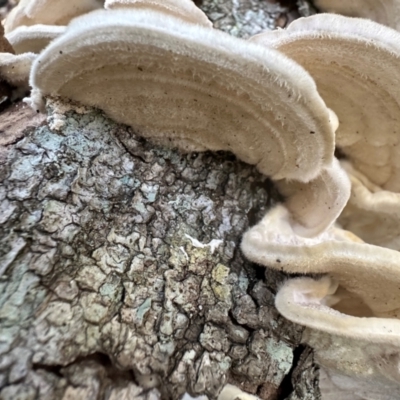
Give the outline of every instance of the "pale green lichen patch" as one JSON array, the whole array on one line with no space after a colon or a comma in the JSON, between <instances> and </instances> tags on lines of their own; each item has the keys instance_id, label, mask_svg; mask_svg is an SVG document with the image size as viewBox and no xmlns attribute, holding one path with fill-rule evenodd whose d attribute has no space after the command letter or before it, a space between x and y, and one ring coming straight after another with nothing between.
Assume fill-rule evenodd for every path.
<instances>
[{"instance_id":1,"label":"pale green lichen patch","mask_svg":"<svg viewBox=\"0 0 400 400\"><path fill-rule=\"evenodd\" d=\"M211 285L214 294L219 301L226 303L231 303L231 288L227 282L230 270L225 266L221 264L217 264L217 265L212 271L212 277L213 281Z\"/></svg>"},{"instance_id":2,"label":"pale green lichen patch","mask_svg":"<svg viewBox=\"0 0 400 400\"><path fill-rule=\"evenodd\" d=\"M278 373L276 374L274 384L279 385L283 378L289 371L292 365L293 359L293 351L289 345L272 337L266 340L266 349L268 353L273 361L279 364Z\"/></svg>"},{"instance_id":3,"label":"pale green lichen patch","mask_svg":"<svg viewBox=\"0 0 400 400\"><path fill-rule=\"evenodd\" d=\"M227 283L226 282L230 272L229 268L222 264L217 264L217 265L212 271L212 276L213 280L222 285Z\"/></svg>"}]
</instances>

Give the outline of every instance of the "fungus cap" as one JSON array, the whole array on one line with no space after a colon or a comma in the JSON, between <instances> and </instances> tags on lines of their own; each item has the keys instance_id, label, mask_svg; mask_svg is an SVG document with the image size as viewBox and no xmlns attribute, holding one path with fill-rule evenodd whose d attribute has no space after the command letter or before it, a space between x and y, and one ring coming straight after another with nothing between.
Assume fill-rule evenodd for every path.
<instances>
[{"instance_id":1,"label":"fungus cap","mask_svg":"<svg viewBox=\"0 0 400 400\"><path fill-rule=\"evenodd\" d=\"M192 0L105 0L105 9L117 9L121 8L132 9L136 8L139 9L151 9L173 15L189 22L190 22L208 27L212 27L212 23L204 13L194 4Z\"/></svg>"},{"instance_id":2,"label":"fungus cap","mask_svg":"<svg viewBox=\"0 0 400 400\"><path fill-rule=\"evenodd\" d=\"M231 384L226 384L220 393L218 397L218 400L260 400L259 397L250 394L243 391L236 386L235 386Z\"/></svg>"},{"instance_id":3,"label":"fungus cap","mask_svg":"<svg viewBox=\"0 0 400 400\"><path fill-rule=\"evenodd\" d=\"M356 303L361 302L366 313L374 316L396 318L400 317L400 272L398 268L400 264L400 252L364 243L361 239L349 232L333 226L322 234L312 238L299 237L293 230L288 210L284 206L280 205L269 211L261 221L244 234L241 247L245 256L253 262L290 273L327 273L344 288L349 297L354 298Z\"/></svg>"},{"instance_id":4,"label":"fungus cap","mask_svg":"<svg viewBox=\"0 0 400 400\"><path fill-rule=\"evenodd\" d=\"M349 162L342 161L341 164L349 175L351 182L351 194L348 203L342 212L338 221L344 229L349 230L368 243L389 248L400 251L400 194L384 190L371 182L361 173L353 168Z\"/></svg>"},{"instance_id":5,"label":"fungus cap","mask_svg":"<svg viewBox=\"0 0 400 400\"><path fill-rule=\"evenodd\" d=\"M400 341L400 320L393 318L378 318L371 316L361 316L347 315L332 308L339 299L345 297L346 293L341 293L337 283L327 275L318 280L310 278L296 278L288 280L279 291L276 297L276 307L281 314L290 320L301 324L307 327L303 334L302 341L312 346L315 352L315 358L323 371L320 377L320 391L324 400L344 399L351 400L391 400L400 396L400 374L398 366L400 361L399 349ZM354 301L349 310L355 312L360 311Z\"/></svg>"},{"instance_id":6,"label":"fungus cap","mask_svg":"<svg viewBox=\"0 0 400 400\"><path fill-rule=\"evenodd\" d=\"M16 55L9 53L0 53L0 78L15 86L27 86L29 77L30 70L33 62L37 55L33 53L25 53L20 55Z\"/></svg>"},{"instance_id":7,"label":"fungus cap","mask_svg":"<svg viewBox=\"0 0 400 400\"><path fill-rule=\"evenodd\" d=\"M319 92L328 105L338 116L340 123L337 133L336 144L351 161L355 168L359 170L374 183L388 190L400 192L400 126L398 122L400 111L400 32L368 20L327 14L320 14L294 21L286 30L263 33L252 38L253 42L278 49L302 65L315 79Z\"/></svg>"},{"instance_id":8,"label":"fungus cap","mask_svg":"<svg viewBox=\"0 0 400 400\"><path fill-rule=\"evenodd\" d=\"M277 182L277 186L281 194L287 198L286 203L286 207L290 210L292 220L291 225L299 236L311 237L317 235L329 228L332 223L338 218L347 202L350 195L351 187L350 181L347 174L341 167L337 159L334 159L331 165L323 169L318 177L307 183L283 180Z\"/></svg>"},{"instance_id":9,"label":"fungus cap","mask_svg":"<svg viewBox=\"0 0 400 400\"><path fill-rule=\"evenodd\" d=\"M13 47L17 55L28 52L39 53L53 40L65 32L66 27L61 26L37 24L30 26L22 26L17 28L5 36Z\"/></svg>"},{"instance_id":10,"label":"fungus cap","mask_svg":"<svg viewBox=\"0 0 400 400\"><path fill-rule=\"evenodd\" d=\"M400 2L396 0L320 0L315 0L314 3L319 9L325 12L342 14L346 16L366 18L396 29L399 27L400 19Z\"/></svg>"},{"instance_id":11,"label":"fungus cap","mask_svg":"<svg viewBox=\"0 0 400 400\"><path fill-rule=\"evenodd\" d=\"M316 177L324 166L329 166L333 158L334 136L329 113L312 80L302 68L276 51L249 44L218 31L186 23L166 14L150 11L116 10L95 12L76 19L69 26L66 33L54 41L42 52L32 68L31 84L37 94L63 96L87 105L99 107L115 120L132 126L143 136L161 138L185 139L202 148L233 151L241 160L258 166L260 171L276 179L287 178L308 181Z\"/></svg>"},{"instance_id":12,"label":"fungus cap","mask_svg":"<svg viewBox=\"0 0 400 400\"><path fill-rule=\"evenodd\" d=\"M313 81L304 69L275 50L252 44L215 30L185 22L167 14L146 10L109 10L95 12L76 19L69 26L66 33L52 42L39 56L31 71L32 101L40 108L42 97L48 95L66 97L83 104L98 107L116 121L130 125L141 135L161 141L171 141L184 150L231 150L239 159L257 166L261 172L275 179L293 179L307 182L320 176L324 168L331 168L333 159L335 120L318 93ZM347 199L343 195L341 208Z\"/></svg>"},{"instance_id":13,"label":"fungus cap","mask_svg":"<svg viewBox=\"0 0 400 400\"><path fill-rule=\"evenodd\" d=\"M37 24L56 25L65 25L73 18L82 14L101 8L104 1L100 0L21 0L18 4L7 16L4 23L5 32L8 33L20 26L29 26Z\"/></svg>"},{"instance_id":14,"label":"fungus cap","mask_svg":"<svg viewBox=\"0 0 400 400\"><path fill-rule=\"evenodd\" d=\"M275 300L275 304L279 312L286 318L301 325L332 335L361 340L376 344L380 343L388 345L400 346L400 320L396 318L380 318L371 316L359 298L351 298L351 293L341 286L338 281L326 275L318 280L307 277L289 279L280 289ZM343 313L334 308L335 303L339 308L340 302L347 302L343 305L350 314Z\"/></svg>"}]
</instances>

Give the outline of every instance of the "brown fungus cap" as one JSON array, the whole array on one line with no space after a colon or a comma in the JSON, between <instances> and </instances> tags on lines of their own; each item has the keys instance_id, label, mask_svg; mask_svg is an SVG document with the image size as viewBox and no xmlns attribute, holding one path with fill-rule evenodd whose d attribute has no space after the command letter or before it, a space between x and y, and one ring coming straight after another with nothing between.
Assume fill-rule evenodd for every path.
<instances>
[{"instance_id":1,"label":"brown fungus cap","mask_svg":"<svg viewBox=\"0 0 400 400\"><path fill-rule=\"evenodd\" d=\"M321 14L294 21L286 30L263 33L252 38L253 42L277 49L302 65L315 79L319 92L328 105L338 116L340 124L336 134L336 143L355 167L374 183L390 191L400 192L400 126L399 122L400 106L400 33L377 23L363 19L330 14Z\"/></svg>"},{"instance_id":2,"label":"brown fungus cap","mask_svg":"<svg viewBox=\"0 0 400 400\"><path fill-rule=\"evenodd\" d=\"M225 150L233 152L239 159L257 166L262 173L275 179L291 179L306 182L325 176L327 170L338 170L333 164L334 130L336 123L317 91L314 82L304 69L278 52L230 36L222 32L183 21L168 14L154 11L130 9L99 11L75 19L64 34L51 43L39 56L33 67L31 77L33 107L40 108L43 96L49 95L66 97L83 104L100 108L116 121L130 125L141 135L166 143L170 141L183 150ZM341 182L337 188L329 188L330 202L336 202L331 218L322 217L326 222L315 221L304 230L314 234L333 222L349 195L348 184ZM300 225L314 211L311 206L303 216L300 210L293 215L301 215Z\"/></svg>"}]
</instances>

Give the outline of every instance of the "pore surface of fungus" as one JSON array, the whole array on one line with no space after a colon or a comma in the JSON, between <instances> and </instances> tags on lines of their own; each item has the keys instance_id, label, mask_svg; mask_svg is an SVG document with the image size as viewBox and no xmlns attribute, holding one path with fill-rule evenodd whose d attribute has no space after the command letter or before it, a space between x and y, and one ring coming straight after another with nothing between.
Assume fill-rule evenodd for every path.
<instances>
[{"instance_id":1,"label":"pore surface of fungus","mask_svg":"<svg viewBox=\"0 0 400 400\"><path fill-rule=\"evenodd\" d=\"M351 161L355 168L359 170L373 182L388 190L400 192L400 130L399 126L400 100L400 33L376 23L365 19L345 17L337 15L322 14L297 20L290 25L288 29L274 32L266 32L253 38L255 42L276 48L296 61L309 71L316 81L319 92L329 106L338 116L340 123L337 133L336 143Z\"/></svg>"},{"instance_id":2,"label":"pore surface of fungus","mask_svg":"<svg viewBox=\"0 0 400 400\"><path fill-rule=\"evenodd\" d=\"M122 8L131 9L135 8L140 9L151 9L167 13L178 17L189 22L202 25L209 27L212 27L212 23L202 11L190 0L105 0L105 9L115 9Z\"/></svg>"},{"instance_id":3,"label":"pore surface of fungus","mask_svg":"<svg viewBox=\"0 0 400 400\"><path fill-rule=\"evenodd\" d=\"M40 55L31 72L32 100L35 107L40 108L43 96L49 95L66 97L84 104L100 108L116 121L130 125L141 135L165 142L171 142L184 150L230 150L241 160L256 165L261 172L275 179L292 179L304 182L320 178L325 183L311 188L330 192L326 196L333 205L330 218L320 215L324 222L316 221L306 227L310 234L317 234L312 230L322 230L334 220L349 196L348 186L342 180L325 176L339 169L333 164L334 132L336 121L317 92L314 82L303 68L273 49L268 49L232 37L216 30L192 24L167 14L155 11L126 9L99 11L75 19L64 34L51 43ZM300 216L300 225L310 213L293 209L295 217ZM334 187L327 188L328 180ZM298 206L293 202L292 209Z\"/></svg>"},{"instance_id":4,"label":"pore surface of fungus","mask_svg":"<svg viewBox=\"0 0 400 400\"><path fill-rule=\"evenodd\" d=\"M14 53L14 50L7 39L4 36L4 28L0 23L0 53L6 52L7 53Z\"/></svg>"}]
</instances>

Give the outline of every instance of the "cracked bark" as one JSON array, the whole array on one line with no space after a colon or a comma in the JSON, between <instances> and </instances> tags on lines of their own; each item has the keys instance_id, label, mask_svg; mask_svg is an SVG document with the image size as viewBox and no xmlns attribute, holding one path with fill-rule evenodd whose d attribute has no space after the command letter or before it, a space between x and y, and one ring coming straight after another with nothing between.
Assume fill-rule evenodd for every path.
<instances>
[{"instance_id":1,"label":"cracked bark","mask_svg":"<svg viewBox=\"0 0 400 400\"><path fill-rule=\"evenodd\" d=\"M14 105L0 115L0 268L0 399L108 399L178 399L186 392L195 395L206 394L214 400L224 384L229 382L266 400L318 400L318 374L310 350L300 345L301 328L281 318L273 305L274 292L284 278L282 274L255 266L243 259L239 249L240 237L250 224L255 223L278 197L271 183L253 168L224 153L183 154L156 146L136 136L129 128L114 123L99 112L52 102L47 121L21 104ZM240 15L260 15L254 7L265 7L263 2L232 1L203 1L202 7L209 13L223 6L221 27L247 34L245 21ZM240 24L225 23L235 12ZM256 22L252 29L262 29Z\"/></svg>"}]
</instances>

